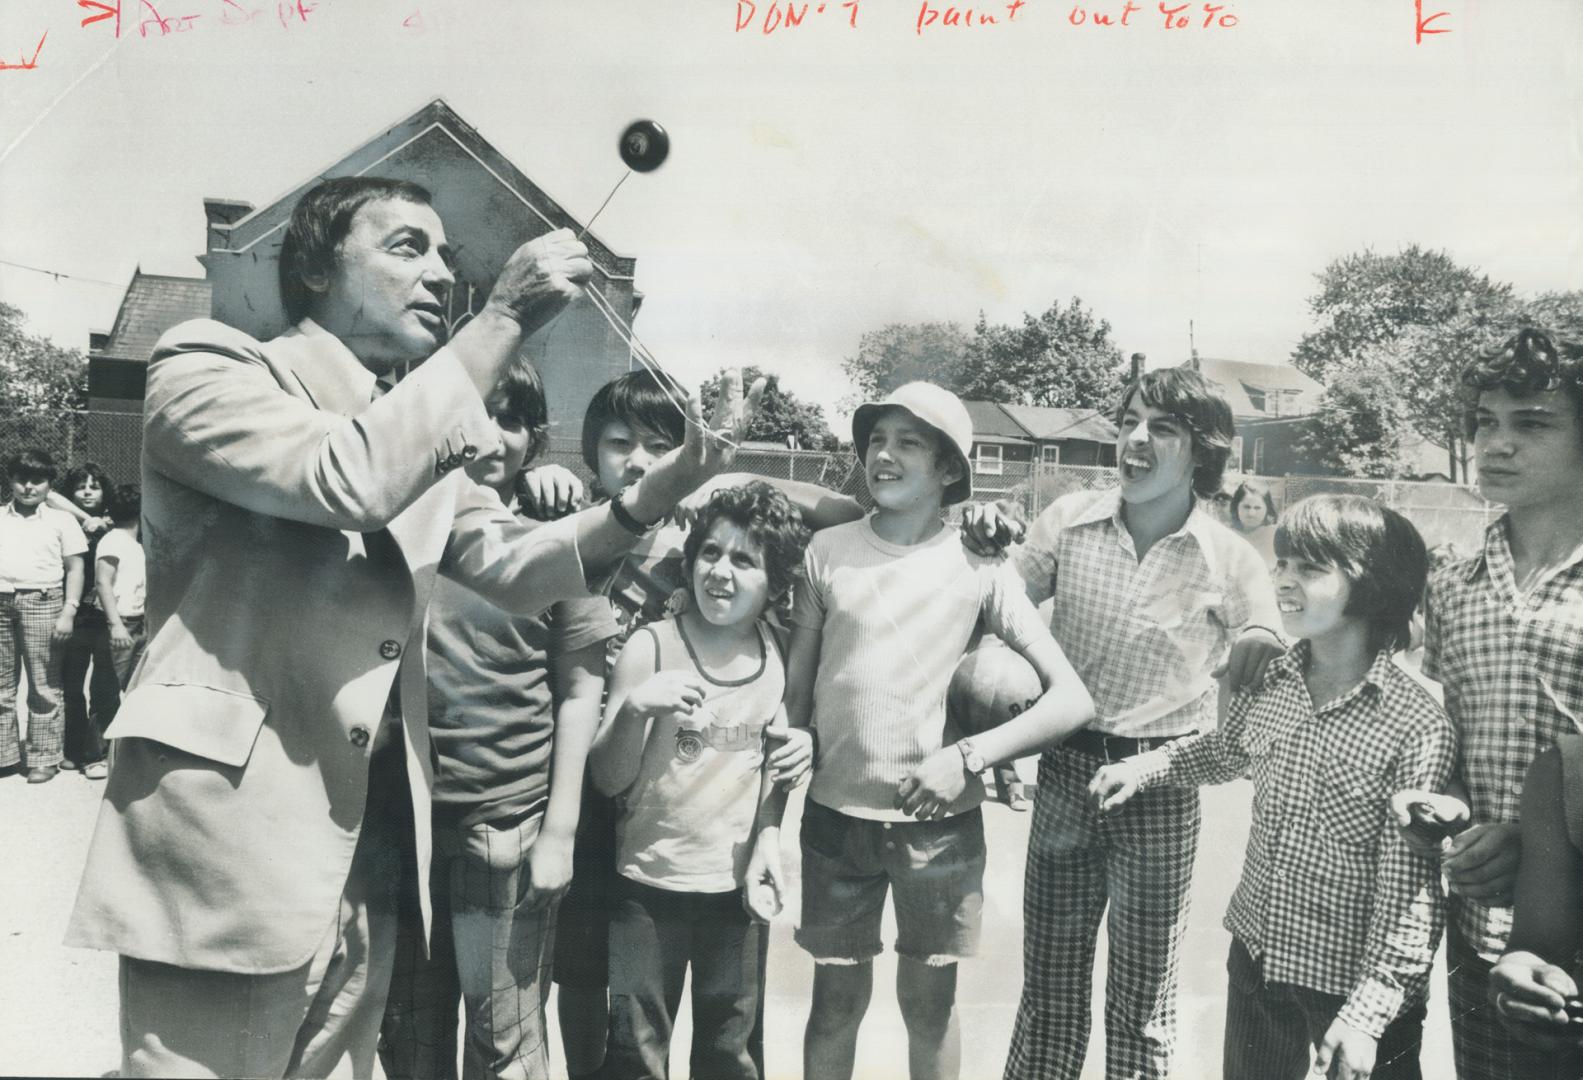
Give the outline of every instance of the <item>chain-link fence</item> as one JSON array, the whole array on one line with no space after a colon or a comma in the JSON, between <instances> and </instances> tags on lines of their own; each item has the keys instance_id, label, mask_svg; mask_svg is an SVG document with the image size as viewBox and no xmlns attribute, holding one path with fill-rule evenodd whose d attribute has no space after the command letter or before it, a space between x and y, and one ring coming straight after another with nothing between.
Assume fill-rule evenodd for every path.
<instances>
[{"instance_id":1,"label":"chain-link fence","mask_svg":"<svg viewBox=\"0 0 1583 1080\"><path fill-rule=\"evenodd\" d=\"M73 466L90 460L101 465L114 482L136 481L139 474L142 416L138 413L91 410L69 412L19 412L0 418L0 462L25 449L43 449L53 457L62 475Z\"/></svg>"}]
</instances>

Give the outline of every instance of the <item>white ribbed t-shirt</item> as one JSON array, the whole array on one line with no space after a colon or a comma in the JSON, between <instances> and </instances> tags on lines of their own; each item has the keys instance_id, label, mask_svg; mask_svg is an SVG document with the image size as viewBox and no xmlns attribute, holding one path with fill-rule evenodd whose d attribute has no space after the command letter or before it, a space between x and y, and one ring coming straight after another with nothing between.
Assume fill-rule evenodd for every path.
<instances>
[{"instance_id":1,"label":"white ribbed t-shirt","mask_svg":"<svg viewBox=\"0 0 1583 1080\"><path fill-rule=\"evenodd\" d=\"M981 615L987 629L1015 649L1049 633L1018 576L1003 560L983 558L964 550L958 530L948 526L926 541L907 547L886 542L866 519L820 531L812 538L805 556L806 582L798 585L793 623L821 634L820 660L815 685L813 720L820 748L808 796L827 808L861 818L894 821L912 820L894 807L897 784L945 742L946 691ZM975 777L949 812L960 813L978 805L985 798L982 783Z\"/></svg>"}]
</instances>

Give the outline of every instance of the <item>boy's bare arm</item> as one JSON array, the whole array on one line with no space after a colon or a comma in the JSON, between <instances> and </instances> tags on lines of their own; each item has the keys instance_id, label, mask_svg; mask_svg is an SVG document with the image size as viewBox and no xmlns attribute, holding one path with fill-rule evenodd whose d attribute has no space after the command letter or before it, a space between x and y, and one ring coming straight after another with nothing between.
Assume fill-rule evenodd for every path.
<instances>
[{"instance_id":1,"label":"boy's bare arm","mask_svg":"<svg viewBox=\"0 0 1583 1080\"><path fill-rule=\"evenodd\" d=\"M590 750L600 720L599 709L602 694L605 644L603 639L554 658L554 684L558 690L550 776L550 794L538 837L530 852L530 906L542 906L558 898L570 884L574 843L580 812L584 776Z\"/></svg>"},{"instance_id":2,"label":"boy's bare arm","mask_svg":"<svg viewBox=\"0 0 1583 1080\"><path fill-rule=\"evenodd\" d=\"M788 724L795 728L812 728L814 691L822 644L822 636L819 632L800 625L794 625L788 652L784 705Z\"/></svg>"},{"instance_id":3,"label":"boy's bare arm","mask_svg":"<svg viewBox=\"0 0 1583 1080\"><path fill-rule=\"evenodd\" d=\"M757 919L767 922L783 908L785 885L780 848L780 828L787 800L786 786L773 781L767 758L761 773L758 808L755 820L751 854L744 877L744 907ZM771 724L784 726L787 720L784 704Z\"/></svg>"},{"instance_id":4,"label":"boy's bare arm","mask_svg":"<svg viewBox=\"0 0 1583 1080\"><path fill-rule=\"evenodd\" d=\"M812 483L742 472L723 473L677 505L677 515L685 523L691 523L706 504L713 491L754 482L764 482L780 491L798 510L805 525L814 531L861 519L865 512L861 504L854 498Z\"/></svg>"},{"instance_id":5,"label":"boy's bare arm","mask_svg":"<svg viewBox=\"0 0 1583 1080\"><path fill-rule=\"evenodd\" d=\"M588 760L589 773L597 789L605 795L613 796L627 789L636 778L649 728L649 719L636 709L627 707L632 690L643 682L654 670L656 648L650 633L633 633L620 653L611 673L602 720L598 727Z\"/></svg>"},{"instance_id":6,"label":"boy's bare arm","mask_svg":"<svg viewBox=\"0 0 1583 1080\"><path fill-rule=\"evenodd\" d=\"M64 561L65 583L63 607L52 632L52 640L62 644L71 637L81 596L84 577L84 560L81 554L65 556Z\"/></svg>"},{"instance_id":7,"label":"boy's bare arm","mask_svg":"<svg viewBox=\"0 0 1583 1080\"><path fill-rule=\"evenodd\" d=\"M105 558L96 558L95 588L100 607L105 616L112 645L119 648L131 648L132 641L118 608L114 592L119 560L113 557Z\"/></svg>"}]
</instances>

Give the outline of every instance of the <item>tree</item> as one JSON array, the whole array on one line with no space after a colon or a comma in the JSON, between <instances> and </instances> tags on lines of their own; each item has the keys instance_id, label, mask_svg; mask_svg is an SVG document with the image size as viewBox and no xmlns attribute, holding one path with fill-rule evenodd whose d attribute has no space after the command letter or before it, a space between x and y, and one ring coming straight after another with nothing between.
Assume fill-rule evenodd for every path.
<instances>
[{"instance_id":1,"label":"tree","mask_svg":"<svg viewBox=\"0 0 1583 1080\"><path fill-rule=\"evenodd\" d=\"M1071 408L1109 408L1123 384L1122 353L1110 337L1111 325L1084 308L1080 299L1074 296L1064 308L1058 300L1039 316L1024 313L1022 326L990 326L981 312L956 391L965 398L1030 405Z\"/></svg>"},{"instance_id":2,"label":"tree","mask_svg":"<svg viewBox=\"0 0 1583 1080\"><path fill-rule=\"evenodd\" d=\"M87 403L86 360L81 352L62 348L41 337L26 333L23 314L16 308L0 302L0 459L27 447L40 447L55 455L62 464L73 458L78 431L77 423Z\"/></svg>"},{"instance_id":3,"label":"tree","mask_svg":"<svg viewBox=\"0 0 1583 1080\"><path fill-rule=\"evenodd\" d=\"M1403 445L1412 433L1404 401L1391 376L1378 370L1341 371L1329 383L1296 446L1314 465L1345 475L1392 478L1403 473Z\"/></svg>"},{"instance_id":4,"label":"tree","mask_svg":"<svg viewBox=\"0 0 1583 1080\"><path fill-rule=\"evenodd\" d=\"M0 301L0 416L13 416L20 413L79 411L87 406L87 360L80 351L61 348L46 339L25 332L23 312Z\"/></svg>"},{"instance_id":5,"label":"tree","mask_svg":"<svg viewBox=\"0 0 1583 1080\"><path fill-rule=\"evenodd\" d=\"M780 386L777 379L771 377L758 409L746 432L746 439L768 441L784 444L788 436L796 436L799 448L832 451L838 449L839 441L830 428L821 406L800 400ZM711 412L720 390L723 372L705 381L699 389L706 417ZM764 373L759 367L749 366L742 373L745 389Z\"/></svg>"},{"instance_id":6,"label":"tree","mask_svg":"<svg viewBox=\"0 0 1583 1080\"><path fill-rule=\"evenodd\" d=\"M1380 255L1367 250L1332 261L1318 276L1320 289L1308 302L1320 325L1301 338L1292 355L1294 365L1322 382L1335 382L1348 374L1374 373L1394 388L1402 406L1380 414L1447 448L1452 478L1465 477L1466 450L1461 437L1460 370L1467 362L1521 310L1510 286L1457 263L1447 254L1410 245L1394 255ZM1350 381L1331 400L1333 414L1343 399L1361 408L1372 398L1375 384ZM1400 443L1372 447L1356 446L1352 455L1378 469L1400 453ZM1374 427L1365 422L1354 431L1361 439ZM1395 428L1382 432L1380 438L1397 438Z\"/></svg>"},{"instance_id":7,"label":"tree","mask_svg":"<svg viewBox=\"0 0 1583 1080\"><path fill-rule=\"evenodd\" d=\"M856 389L860 400L877 400L905 383L923 379L950 388L956 386L970 347L970 339L957 323L949 322L929 322L918 324L892 324L861 335L857 355L842 360L843 370Z\"/></svg>"},{"instance_id":8,"label":"tree","mask_svg":"<svg viewBox=\"0 0 1583 1080\"><path fill-rule=\"evenodd\" d=\"M1359 367L1375 350L1393 341L1411 327L1439 327L1462 315L1507 311L1513 302L1511 287L1456 263L1448 254L1411 245L1392 255L1380 255L1368 250L1332 261L1318 276L1319 291L1308 301L1319 327L1302 336L1291 357L1295 366L1323 383L1335 371Z\"/></svg>"}]
</instances>

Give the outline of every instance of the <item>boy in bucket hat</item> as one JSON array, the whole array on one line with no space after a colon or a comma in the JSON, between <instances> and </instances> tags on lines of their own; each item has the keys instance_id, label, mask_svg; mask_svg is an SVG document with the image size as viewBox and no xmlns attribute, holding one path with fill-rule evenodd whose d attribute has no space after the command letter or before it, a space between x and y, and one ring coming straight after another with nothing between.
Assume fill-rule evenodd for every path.
<instances>
[{"instance_id":1,"label":"boy in bucket hat","mask_svg":"<svg viewBox=\"0 0 1583 1080\"><path fill-rule=\"evenodd\" d=\"M1033 607L1019 579L995 561L965 551L955 528L943 524L941 509L972 494L968 459L973 427L961 401L940 387L920 382L901 386L882 402L863 404L854 417L852 435L876 509L869 517L815 534L805 554L806 583L797 589L785 698L790 724L813 727L819 747L802 823L802 919L795 938L817 963L804 1051L805 1075L837 1079L851 1075L859 1026L869 1000L885 895L894 889L899 965L896 991L909 1038L911 1074L954 1078L960 1069L960 1034L954 1004L957 960L974 953L979 935L985 850L981 813L983 768L1059 740L1092 717L1090 697ZM1039 674L1044 693L1033 706L1005 724L968 740L946 741L945 701L948 682L981 616L987 628L1024 656Z\"/></svg>"}]
</instances>

